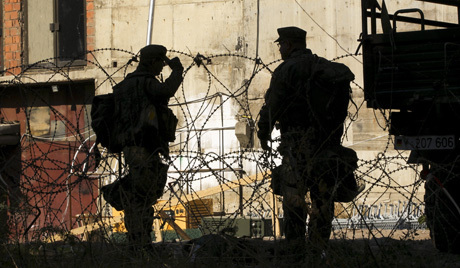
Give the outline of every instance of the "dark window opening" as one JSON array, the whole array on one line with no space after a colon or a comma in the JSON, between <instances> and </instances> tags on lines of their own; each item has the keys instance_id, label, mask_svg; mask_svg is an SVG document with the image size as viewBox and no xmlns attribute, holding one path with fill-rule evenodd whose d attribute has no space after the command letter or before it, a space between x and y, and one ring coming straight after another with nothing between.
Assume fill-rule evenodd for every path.
<instances>
[{"instance_id":1,"label":"dark window opening","mask_svg":"<svg viewBox=\"0 0 460 268\"><path fill-rule=\"evenodd\" d=\"M57 55L61 63L67 63L70 61L74 61L85 60L86 43L85 24L85 4L83 0L57 0L57 14L59 26L59 30L57 32Z\"/></svg>"}]
</instances>

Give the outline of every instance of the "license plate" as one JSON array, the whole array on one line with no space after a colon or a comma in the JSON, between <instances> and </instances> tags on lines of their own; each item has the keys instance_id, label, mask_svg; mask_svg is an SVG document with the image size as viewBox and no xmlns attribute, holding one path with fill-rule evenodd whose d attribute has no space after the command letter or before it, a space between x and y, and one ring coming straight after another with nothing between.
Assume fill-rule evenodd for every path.
<instances>
[{"instance_id":1,"label":"license plate","mask_svg":"<svg viewBox=\"0 0 460 268\"><path fill-rule=\"evenodd\" d=\"M445 136L396 136L395 139L394 148L397 150L440 150L455 149L455 135L447 135Z\"/></svg>"}]
</instances>

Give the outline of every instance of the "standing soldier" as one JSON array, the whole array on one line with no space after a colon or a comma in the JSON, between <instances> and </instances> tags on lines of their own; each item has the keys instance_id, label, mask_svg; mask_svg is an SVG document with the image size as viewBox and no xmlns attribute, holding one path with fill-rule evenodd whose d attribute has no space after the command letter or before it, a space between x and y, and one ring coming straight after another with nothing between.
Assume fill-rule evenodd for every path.
<instances>
[{"instance_id":1,"label":"standing soldier","mask_svg":"<svg viewBox=\"0 0 460 268\"><path fill-rule=\"evenodd\" d=\"M308 240L313 247L321 251L325 249L331 233L334 211L333 190L336 182L331 171L334 166L330 165L330 161L318 161L319 156L324 157L328 149L340 146L344 121L348 113L349 93L349 82L355 77L345 65L348 88L334 99L339 101L327 109L325 103L331 99L327 90L317 90L311 83L312 74L316 72L318 62L327 60L318 57L306 48L306 31L296 27L286 27L277 29L279 37L276 41L283 61L273 73L269 88L265 96L265 104L261 109L258 124L258 136L263 150L271 150L268 143L271 139L271 132L277 122L281 133L281 143L278 150L283 157L281 169L275 169L272 173L272 187L275 194L283 195L284 227L285 237L289 244L301 248L305 245L306 223L307 214L311 215L308 225ZM305 198L308 191L310 192L311 208L308 207Z\"/></svg>"},{"instance_id":2,"label":"standing soldier","mask_svg":"<svg viewBox=\"0 0 460 268\"><path fill-rule=\"evenodd\" d=\"M162 194L167 180L167 172L168 166L162 163L160 155L168 159L169 151L167 142L174 141L175 130L177 119L168 107L169 99L174 96L182 81L183 66L177 57L170 60L166 55L166 47L159 45L148 45L140 50L140 59L138 67L134 72L127 75L125 79L114 87L115 110L117 143L121 144L124 158L128 168L128 174L120 179L118 183L101 189L105 199L118 210L123 209L125 214L125 225L128 232L128 240L135 245L145 246L151 243L151 234L153 222L153 205ZM172 69L171 75L164 82L157 80L156 76L160 74L166 64Z\"/></svg>"}]
</instances>

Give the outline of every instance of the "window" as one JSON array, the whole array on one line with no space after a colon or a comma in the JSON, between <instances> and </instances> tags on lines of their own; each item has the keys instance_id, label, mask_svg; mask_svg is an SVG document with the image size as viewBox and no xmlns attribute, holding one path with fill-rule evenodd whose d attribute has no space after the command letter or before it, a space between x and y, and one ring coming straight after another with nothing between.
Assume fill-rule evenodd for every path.
<instances>
[{"instance_id":1,"label":"window","mask_svg":"<svg viewBox=\"0 0 460 268\"><path fill-rule=\"evenodd\" d=\"M27 0L27 30L28 44L27 49L28 59L28 63L31 64L47 59L56 58L55 64L61 66L69 64L76 65L82 65L86 63L85 58L86 45L85 0Z\"/></svg>"},{"instance_id":2,"label":"window","mask_svg":"<svg viewBox=\"0 0 460 268\"><path fill-rule=\"evenodd\" d=\"M32 84L4 85L0 86L0 91L2 95L0 99L1 117L5 121L21 121L22 128L22 133L27 133L37 137L46 138L55 141L70 141L91 136L91 105L95 90L95 84L94 80L88 80L86 81L77 81L61 83L37 84Z\"/></svg>"}]
</instances>

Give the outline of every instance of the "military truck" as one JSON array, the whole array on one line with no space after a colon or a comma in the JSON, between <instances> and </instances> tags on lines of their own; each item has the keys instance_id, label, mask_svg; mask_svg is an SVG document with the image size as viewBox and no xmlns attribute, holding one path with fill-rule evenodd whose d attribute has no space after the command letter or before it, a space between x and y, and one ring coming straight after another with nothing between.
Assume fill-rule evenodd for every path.
<instances>
[{"instance_id":1,"label":"military truck","mask_svg":"<svg viewBox=\"0 0 460 268\"><path fill-rule=\"evenodd\" d=\"M453 22L426 19L423 9L409 7L389 13L386 5L391 5L395 1L369 0L362 0L362 34L360 40L362 46L363 60L364 95L369 108L389 111L389 133L393 139L395 150L410 150L408 163L422 166L420 177L425 180L425 215L431 238L437 249L444 252L460 253L460 92L460 0L431 0L427 1L417 0L411 3L425 2L424 7L441 7L458 15ZM403 24L411 31L399 31Z\"/></svg>"}]
</instances>

